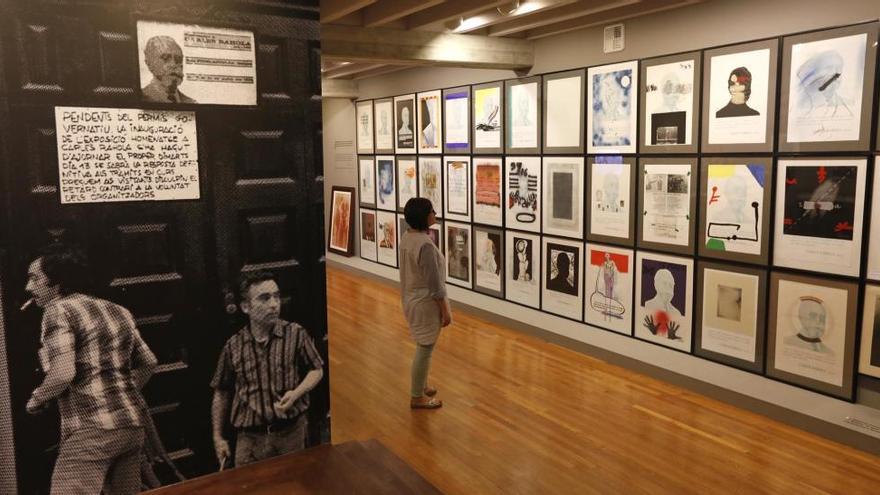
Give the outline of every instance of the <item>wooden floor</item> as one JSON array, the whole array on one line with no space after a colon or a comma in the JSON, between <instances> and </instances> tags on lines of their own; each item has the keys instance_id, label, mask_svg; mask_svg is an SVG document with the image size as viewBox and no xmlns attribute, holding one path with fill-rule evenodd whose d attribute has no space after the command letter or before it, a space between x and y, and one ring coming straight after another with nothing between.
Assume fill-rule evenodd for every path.
<instances>
[{"instance_id":1,"label":"wooden floor","mask_svg":"<svg viewBox=\"0 0 880 495\"><path fill-rule=\"evenodd\" d=\"M397 288L328 267L328 281L332 433L333 443L376 438L444 493L603 494L669 493L673 494L760 493L789 494L826 493L853 494L880 494L880 462L879 458L669 384L493 324L460 311L454 314L454 324L443 332L434 353L430 382L439 388L445 407L436 411L413 411L408 408L409 366L414 347L401 314Z\"/></svg>"}]
</instances>

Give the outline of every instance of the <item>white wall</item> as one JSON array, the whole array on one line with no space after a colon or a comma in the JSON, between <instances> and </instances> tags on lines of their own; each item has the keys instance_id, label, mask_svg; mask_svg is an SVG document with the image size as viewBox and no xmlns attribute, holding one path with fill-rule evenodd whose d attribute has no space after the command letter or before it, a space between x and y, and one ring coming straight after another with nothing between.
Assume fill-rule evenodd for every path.
<instances>
[{"instance_id":1,"label":"white wall","mask_svg":"<svg viewBox=\"0 0 880 495\"><path fill-rule=\"evenodd\" d=\"M602 55L602 27L590 28L540 40L536 44L536 62L529 74L536 74L686 51L880 18L880 0L843 0L832 3L816 0L711 0L691 7L626 21L626 50L612 55ZM782 409L776 417L786 419L785 410L806 415L832 427L830 436L880 451L876 439L880 439L880 382L862 378L856 405L841 401L708 361L566 320L452 286L449 293L453 299L520 322L681 375L699 380ZM420 67L360 81L360 98L365 99L519 77L511 71ZM356 186L357 170L337 170L332 162L333 140L354 139L355 112L353 103L347 100L324 100L325 186L328 193L332 184ZM373 273L392 280L398 279L396 270L355 258L329 255L331 262ZM846 418L855 418L877 426L874 432L853 425ZM833 431L849 432L844 435L835 435Z\"/></svg>"}]
</instances>

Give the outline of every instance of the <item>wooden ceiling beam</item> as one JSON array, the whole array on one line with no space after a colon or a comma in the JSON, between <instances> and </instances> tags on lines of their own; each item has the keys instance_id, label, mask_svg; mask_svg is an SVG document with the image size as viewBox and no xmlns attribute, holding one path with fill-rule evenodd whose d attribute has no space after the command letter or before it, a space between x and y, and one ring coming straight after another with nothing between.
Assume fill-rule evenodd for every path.
<instances>
[{"instance_id":1,"label":"wooden ceiling beam","mask_svg":"<svg viewBox=\"0 0 880 495\"><path fill-rule=\"evenodd\" d=\"M698 3L704 0L642 0L639 4L631 5L603 11L595 14L537 28L526 31L526 38L532 40L599 25L608 24L632 18L644 16L663 11L679 8Z\"/></svg>"},{"instance_id":2,"label":"wooden ceiling beam","mask_svg":"<svg viewBox=\"0 0 880 495\"><path fill-rule=\"evenodd\" d=\"M377 3L366 8L363 12L363 25L366 27L373 27L380 26L423 10L442 4L446 0L382 0Z\"/></svg>"},{"instance_id":3,"label":"wooden ceiling beam","mask_svg":"<svg viewBox=\"0 0 880 495\"><path fill-rule=\"evenodd\" d=\"M409 66L389 65L385 65L374 69L365 71L357 74L353 76L353 79L356 80L382 75L399 71L410 68L412 68Z\"/></svg>"},{"instance_id":4,"label":"wooden ceiling beam","mask_svg":"<svg viewBox=\"0 0 880 495\"><path fill-rule=\"evenodd\" d=\"M356 99L358 96L358 85L356 81L344 79L330 79L322 78L322 98L341 98Z\"/></svg>"},{"instance_id":5,"label":"wooden ceiling beam","mask_svg":"<svg viewBox=\"0 0 880 495\"><path fill-rule=\"evenodd\" d=\"M328 79L333 79L344 78L366 71L386 66L384 64L354 63L350 63L327 70L322 73L322 77Z\"/></svg>"},{"instance_id":6,"label":"wooden ceiling beam","mask_svg":"<svg viewBox=\"0 0 880 495\"><path fill-rule=\"evenodd\" d=\"M399 65L427 65L518 70L529 69L534 64L534 43L527 40L508 38L386 29L330 25L324 25L322 29L321 49L323 58L359 62L383 63Z\"/></svg>"},{"instance_id":7,"label":"wooden ceiling beam","mask_svg":"<svg viewBox=\"0 0 880 495\"><path fill-rule=\"evenodd\" d=\"M410 15L405 20L407 29L418 29L429 25L458 19L462 17L468 17L488 10L510 2L510 0L493 0L489 1L475 0L448 0L441 4Z\"/></svg>"},{"instance_id":8,"label":"wooden ceiling beam","mask_svg":"<svg viewBox=\"0 0 880 495\"><path fill-rule=\"evenodd\" d=\"M479 15L482 21L471 26L463 29L459 27L457 22L451 21L447 23L446 27L450 29L454 29L456 33L461 34L470 33L483 30L490 26L536 15L541 12L555 9L579 1L577 0L542 0L539 2L535 2L536 6L535 10L531 10L527 13L518 15L503 15L495 9L491 9Z\"/></svg>"},{"instance_id":9,"label":"wooden ceiling beam","mask_svg":"<svg viewBox=\"0 0 880 495\"><path fill-rule=\"evenodd\" d=\"M377 2L377 0L322 0L320 3L320 22L323 24L330 23L371 5Z\"/></svg>"},{"instance_id":10,"label":"wooden ceiling beam","mask_svg":"<svg viewBox=\"0 0 880 495\"><path fill-rule=\"evenodd\" d=\"M546 25L587 16L611 9L635 5L641 3L641 0L581 0L574 3L545 11L517 17L493 26L489 30L489 36L508 36L515 33L532 29Z\"/></svg>"}]
</instances>

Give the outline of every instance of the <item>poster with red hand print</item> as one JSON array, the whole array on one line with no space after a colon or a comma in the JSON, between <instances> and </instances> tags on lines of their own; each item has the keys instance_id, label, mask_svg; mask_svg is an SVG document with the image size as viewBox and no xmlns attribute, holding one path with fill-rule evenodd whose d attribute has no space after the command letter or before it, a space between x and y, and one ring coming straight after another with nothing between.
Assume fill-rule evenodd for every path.
<instances>
[{"instance_id":1,"label":"poster with red hand print","mask_svg":"<svg viewBox=\"0 0 880 495\"><path fill-rule=\"evenodd\" d=\"M792 159L779 161L777 181L777 197L775 227L774 265L823 272L855 276L859 274L861 258L860 254L864 217L864 200L867 163L865 159Z\"/></svg>"}]
</instances>

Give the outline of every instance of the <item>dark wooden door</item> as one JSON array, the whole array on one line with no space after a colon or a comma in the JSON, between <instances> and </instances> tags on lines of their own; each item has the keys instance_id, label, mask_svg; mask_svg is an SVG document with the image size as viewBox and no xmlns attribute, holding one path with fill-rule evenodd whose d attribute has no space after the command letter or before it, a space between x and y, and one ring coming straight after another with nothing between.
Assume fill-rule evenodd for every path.
<instances>
[{"instance_id":1,"label":"dark wooden door","mask_svg":"<svg viewBox=\"0 0 880 495\"><path fill-rule=\"evenodd\" d=\"M36 361L41 313L34 308L21 313L27 266L40 246L57 239L81 245L93 268L96 294L128 307L135 316L142 335L161 363L144 392L165 449L187 477L215 470L210 434L210 380L223 342L244 323L240 314L229 307L239 270L267 269L279 274L285 301L283 317L301 322L311 332L322 355L327 356L323 234L323 192L321 164L321 113L317 2L274 2L271 8L247 1L225 3L223 8L204 6L180 7L175 2L31 1L0 0L0 239L0 272L5 294L6 337L12 398L11 407L20 493L43 493L47 488L58 440L57 414L30 416L24 412L25 402L42 377ZM160 107L195 111L198 129L200 200L60 205L58 191L58 169L54 116L55 105L150 108L140 102L134 19L140 16L167 18L184 23L207 23L254 30L257 35L260 103L257 107ZM310 444L328 440L328 375L312 394Z\"/></svg>"}]
</instances>

